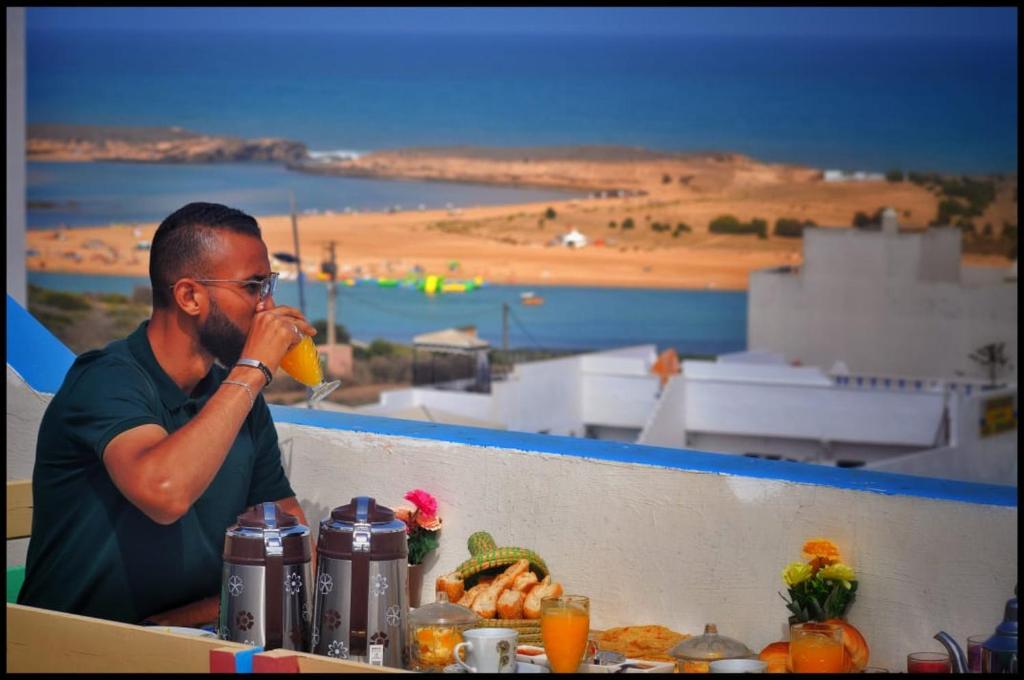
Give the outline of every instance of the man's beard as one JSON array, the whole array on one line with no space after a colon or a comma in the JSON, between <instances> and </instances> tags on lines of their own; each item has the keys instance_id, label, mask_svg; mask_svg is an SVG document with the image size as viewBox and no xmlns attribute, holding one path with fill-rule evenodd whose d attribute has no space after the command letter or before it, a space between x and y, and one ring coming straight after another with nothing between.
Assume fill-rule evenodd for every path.
<instances>
[{"instance_id":1,"label":"man's beard","mask_svg":"<svg viewBox=\"0 0 1024 680\"><path fill-rule=\"evenodd\" d=\"M198 341L201 347L225 367L233 367L241 356L247 337L221 310L211 297L210 302L210 313L205 323L199 329Z\"/></svg>"}]
</instances>

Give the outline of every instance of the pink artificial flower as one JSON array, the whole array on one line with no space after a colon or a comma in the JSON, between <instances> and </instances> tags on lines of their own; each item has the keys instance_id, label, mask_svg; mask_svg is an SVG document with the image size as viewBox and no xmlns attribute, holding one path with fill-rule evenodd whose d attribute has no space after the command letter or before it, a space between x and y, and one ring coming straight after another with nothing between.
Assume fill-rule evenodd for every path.
<instances>
[{"instance_id":1,"label":"pink artificial flower","mask_svg":"<svg viewBox=\"0 0 1024 680\"><path fill-rule=\"evenodd\" d=\"M405 494L404 498L412 502L421 513L430 517L436 516L437 510L437 502L435 498L427 492L420 489L414 489Z\"/></svg>"}]
</instances>

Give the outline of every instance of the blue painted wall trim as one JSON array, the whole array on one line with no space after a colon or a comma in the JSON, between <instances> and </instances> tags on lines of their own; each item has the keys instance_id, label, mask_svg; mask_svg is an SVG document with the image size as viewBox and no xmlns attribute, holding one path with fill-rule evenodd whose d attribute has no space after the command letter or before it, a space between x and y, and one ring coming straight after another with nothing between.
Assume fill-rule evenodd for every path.
<instances>
[{"instance_id":1,"label":"blue painted wall trim","mask_svg":"<svg viewBox=\"0 0 1024 680\"><path fill-rule=\"evenodd\" d=\"M731 475L833 487L857 491L1010 507L1017 507L1017 487L963 482L856 469L845 469L791 462L757 459L740 456L596 440L445 425L416 421L312 410L298 407L270 406L275 422L438 441L484 447L491 447L646 465L694 472ZM75 356L44 327L8 295L7 302L7 361L37 391L51 393L57 391Z\"/></svg>"},{"instance_id":2,"label":"blue painted wall trim","mask_svg":"<svg viewBox=\"0 0 1024 680\"><path fill-rule=\"evenodd\" d=\"M16 371L38 392L54 393L61 385L65 375L75 359L75 355L59 340L8 294L6 316L7 325L6 354L7 363Z\"/></svg>"}]
</instances>

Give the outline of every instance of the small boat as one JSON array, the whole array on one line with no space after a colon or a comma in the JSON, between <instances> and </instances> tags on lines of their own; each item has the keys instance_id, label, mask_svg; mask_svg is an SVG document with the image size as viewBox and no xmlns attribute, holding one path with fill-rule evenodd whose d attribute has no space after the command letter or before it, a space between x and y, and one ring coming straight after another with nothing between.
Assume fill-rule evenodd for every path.
<instances>
[{"instance_id":1,"label":"small boat","mask_svg":"<svg viewBox=\"0 0 1024 680\"><path fill-rule=\"evenodd\" d=\"M520 302L525 305L530 305L535 306L544 304L544 300L543 297L537 295L531 291L520 293Z\"/></svg>"}]
</instances>

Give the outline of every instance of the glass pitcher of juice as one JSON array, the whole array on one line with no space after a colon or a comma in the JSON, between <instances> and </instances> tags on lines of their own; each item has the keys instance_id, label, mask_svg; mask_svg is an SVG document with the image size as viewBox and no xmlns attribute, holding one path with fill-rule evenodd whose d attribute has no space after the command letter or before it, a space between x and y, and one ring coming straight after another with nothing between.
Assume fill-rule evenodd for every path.
<instances>
[{"instance_id":1,"label":"glass pitcher of juice","mask_svg":"<svg viewBox=\"0 0 1024 680\"><path fill-rule=\"evenodd\" d=\"M810 622L792 625L790 629L790 667L793 673L841 673L847 670L846 650L843 643L842 628L834 624Z\"/></svg>"}]
</instances>

